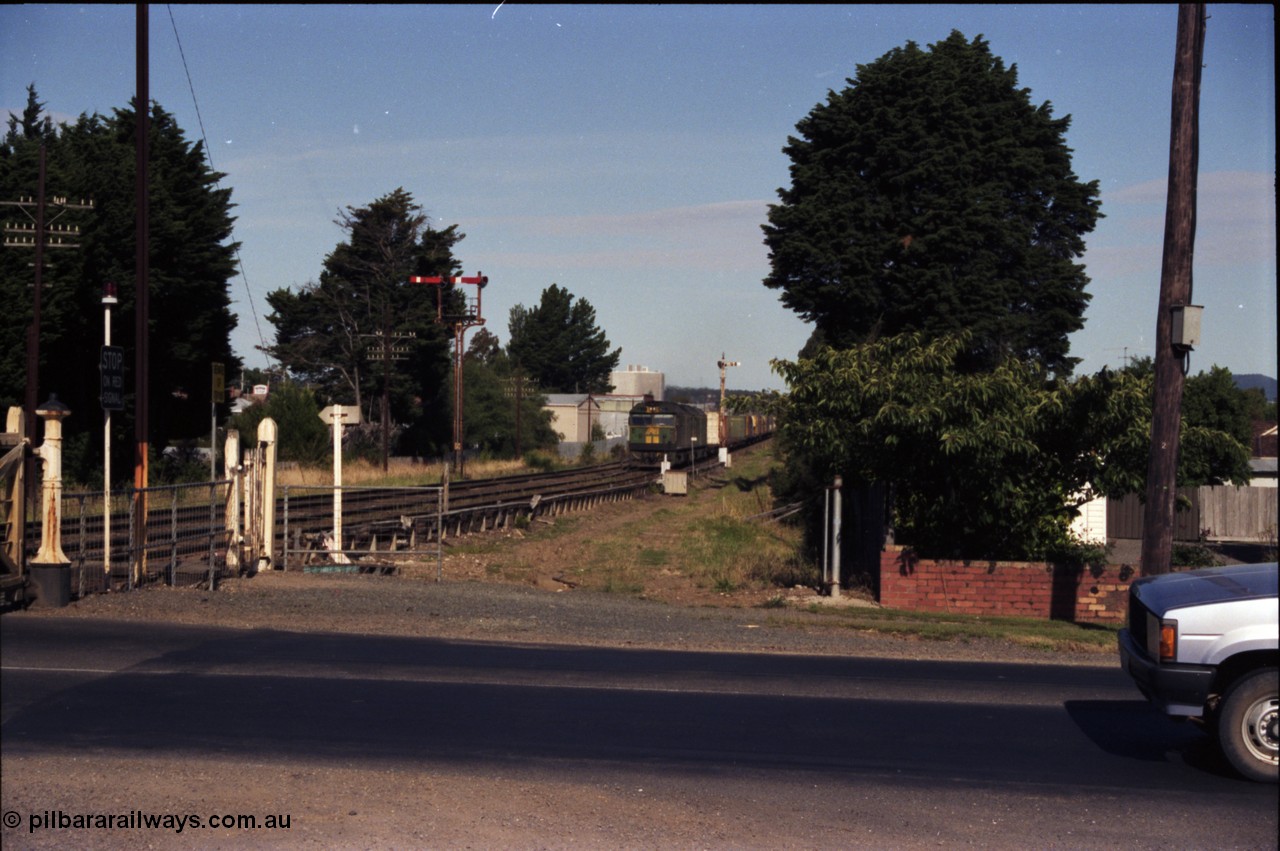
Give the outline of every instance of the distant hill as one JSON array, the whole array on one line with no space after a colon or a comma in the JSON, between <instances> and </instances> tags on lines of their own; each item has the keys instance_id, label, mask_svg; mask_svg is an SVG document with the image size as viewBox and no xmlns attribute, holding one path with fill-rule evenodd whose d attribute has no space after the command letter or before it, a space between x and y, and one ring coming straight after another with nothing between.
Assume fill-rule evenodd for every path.
<instances>
[{"instance_id":1,"label":"distant hill","mask_svg":"<svg viewBox=\"0 0 1280 851\"><path fill-rule=\"evenodd\" d=\"M1238 374L1233 376L1235 384L1240 389L1260 388L1268 401L1277 401L1277 379L1272 377L1259 374Z\"/></svg>"}]
</instances>

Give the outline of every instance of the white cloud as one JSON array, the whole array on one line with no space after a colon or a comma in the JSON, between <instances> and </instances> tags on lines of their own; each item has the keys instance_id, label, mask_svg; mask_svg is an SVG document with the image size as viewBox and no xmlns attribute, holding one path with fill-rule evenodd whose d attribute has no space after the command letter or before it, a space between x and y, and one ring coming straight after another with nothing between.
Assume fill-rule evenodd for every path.
<instances>
[{"instance_id":1,"label":"white cloud","mask_svg":"<svg viewBox=\"0 0 1280 851\"><path fill-rule=\"evenodd\" d=\"M1275 176L1264 172L1210 172L1199 174L1196 201L1197 230L1195 248L1197 266L1274 264L1276 249ZM1108 216L1099 225L1086 258L1091 268L1106 267L1109 272L1129 272L1150 267L1153 250L1157 272L1163 239L1167 181L1162 179L1132 185L1103 195L1103 212Z\"/></svg>"},{"instance_id":2,"label":"white cloud","mask_svg":"<svg viewBox=\"0 0 1280 851\"><path fill-rule=\"evenodd\" d=\"M763 275L767 269L767 255L760 226L765 221L766 201L749 200L720 202L619 214L481 217L470 221L467 228L475 231L482 227L512 234L521 244L545 244L546 250L504 252L491 255L505 264L527 268L640 269L668 270L673 268Z\"/></svg>"}]
</instances>

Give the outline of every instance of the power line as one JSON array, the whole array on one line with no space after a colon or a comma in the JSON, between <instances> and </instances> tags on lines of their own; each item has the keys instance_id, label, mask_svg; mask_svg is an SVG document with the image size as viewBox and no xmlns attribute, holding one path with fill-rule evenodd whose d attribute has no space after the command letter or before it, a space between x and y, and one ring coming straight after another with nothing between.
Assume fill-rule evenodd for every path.
<instances>
[{"instance_id":1,"label":"power line","mask_svg":"<svg viewBox=\"0 0 1280 851\"><path fill-rule=\"evenodd\" d=\"M204 149L205 157L212 172L217 175L212 157L211 148L208 141L193 84L171 6L166 4L186 77L193 101ZM267 350L265 339L262 333L253 297L238 245L233 248L242 279L259 341L259 348L267 357L270 365L271 357ZM221 189L221 182L219 178L217 187Z\"/></svg>"}]
</instances>

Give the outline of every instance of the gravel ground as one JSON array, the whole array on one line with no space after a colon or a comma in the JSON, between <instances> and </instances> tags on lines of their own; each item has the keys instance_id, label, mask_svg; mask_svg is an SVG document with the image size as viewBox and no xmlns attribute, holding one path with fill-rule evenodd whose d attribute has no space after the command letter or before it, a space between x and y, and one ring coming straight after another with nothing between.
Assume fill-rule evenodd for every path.
<instances>
[{"instance_id":1,"label":"gravel ground","mask_svg":"<svg viewBox=\"0 0 1280 851\"><path fill-rule=\"evenodd\" d=\"M1115 665L1114 654L1094 652L1049 652L996 640L938 641L893 637L849 630L830 617L809 611L810 605L868 605L854 596L835 601L804 589L793 591L785 607L735 607L729 599L718 605L682 606L621 595L576 589L552 590L499 582L431 580L410 576L276 572L223 582L217 591L156 587L132 592L94 595L55 610L34 608L4 617L94 618L161 621L233 627L537 643L745 652L759 652L1073 664Z\"/></svg>"}]
</instances>

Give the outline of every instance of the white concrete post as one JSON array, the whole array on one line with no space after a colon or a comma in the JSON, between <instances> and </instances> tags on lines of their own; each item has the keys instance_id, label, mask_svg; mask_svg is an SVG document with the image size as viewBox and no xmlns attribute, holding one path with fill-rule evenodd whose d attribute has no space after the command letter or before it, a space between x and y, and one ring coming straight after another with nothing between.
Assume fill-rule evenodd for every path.
<instances>
[{"instance_id":1,"label":"white concrete post","mask_svg":"<svg viewBox=\"0 0 1280 851\"><path fill-rule=\"evenodd\" d=\"M278 428L276 422L270 418L265 418L260 423L258 429L258 442L263 451L261 508L262 548L259 554L257 570L271 569L274 565L274 526L276 463Z\"/></svg>"},{"instance_id":2,"label":"white concrete post","mask_svg":"<svg viewBox=\"0 0 1280 851\"><path fill-rule=\"evenodd\" d=\"M319 414L321 421L332 426L333 454L333 540L330 548L336 563L349 563L342 551L343 547L342 512L342 435L344 425L358 425L361 421L361 409L357 406L332 405L323 409Z\"/></svg>"},{"instance_id":3,"label":"white concrete post","mask_svg":"<svg viewBox=\"0 0 1280 851\"><path fill-rule=\"evenodd\" d=\"M342 507L342 439L344 414L340 408L331 415L332 428L333 456L332 462L333 484L332 504L333 510L333 551L340 552L343 548Z\"/></svg>"},{"instance_id":4,"label":"white concrete post","mask_svg":"<svg viewBox=\"0 0 1280 851\"><path fill-rule=\"evenodd\" d=\"M225 517L227 536L227 549L226 562L228 570L238 574L242 564L241 548L242 544L240 492L243 469L240 465L240 441L238 429L228 429L224 445L224 475L229 481L225 511Z\"/></svg>"},{"instance_id":5,"label":"white concrete post","mask_svg":"<svg viewBox=\"0 0 1280 851\"><path fill-rule=\"evenodd\" d=\"M56 395L51 395L50 399L34 412L45 421L43 442L34 453L43 460L43 478L41 514L42 520L41 546L34 559L35 564L71 564L61 548L62 442L62 420L69 416L70 410L57 399Z\"/></svg>"}]
</instances>

